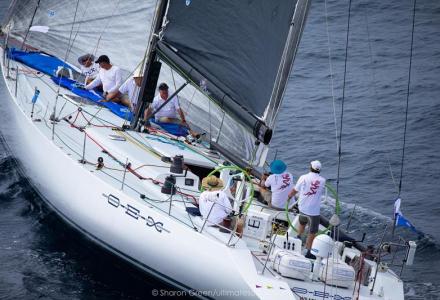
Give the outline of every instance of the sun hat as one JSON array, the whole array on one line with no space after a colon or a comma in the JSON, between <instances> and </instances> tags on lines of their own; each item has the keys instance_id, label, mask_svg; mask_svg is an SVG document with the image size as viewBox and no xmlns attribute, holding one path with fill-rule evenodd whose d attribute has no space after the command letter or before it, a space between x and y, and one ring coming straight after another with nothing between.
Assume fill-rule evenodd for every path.
<instances>
[{"instance_id":1,"label":"sun hat","mask_svg":"<svg viewBox=\"0 0 440 300\"><path fill-rule=\"evenodd\" d=\"M287 167L285 163L281 160L274 160L270 165L271 172L274 174L280 174L284 172L285 171Z\"/></svg>"},{"instance_id":2,"label":"sun hat","mask_svg":"<svg viewBox=\"0 0 440 300\"><path fill-rule=\"evenodd\" d=\"M83 65L89 58L92 62L95 58L93 54L86 54L84 55L83 55L79 57L78 58L78 63L82 65Z\"/></svg>"},{"instance_id":3,"label":"sun hat","mask_svg":"<svg viewBox=\"0 0 440 300\"><path fill-rule=\"evenodd\" d=\"M312 169L316 171L321 171L321 162L317 160L315 160L310 163Z\"/></svg>"},{"instance_id":4,"label":"sun hat","mask_svg":"<svg viewBox=\"0 0 440 300\"><path fill-rule=\"evenodd\" d=\"M202 186L204 190L211 191L223 190L224 185L223 181L217 177L213 175L212 175L204 178L203 178L202 182Z\"/></svg>"}]
</instances>

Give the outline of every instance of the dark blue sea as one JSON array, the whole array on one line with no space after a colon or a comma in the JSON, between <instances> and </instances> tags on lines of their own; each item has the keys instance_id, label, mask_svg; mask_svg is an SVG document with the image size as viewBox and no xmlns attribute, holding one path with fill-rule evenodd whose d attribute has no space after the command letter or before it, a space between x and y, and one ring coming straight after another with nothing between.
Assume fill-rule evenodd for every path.
<instances>
[{"instance_id":1,"label":"dark blue sea","mask_svg":"<svg viewBox=\"0 0 440 300\"><path fill-rule=\"evenodd\" d=\"M342 123L342 149L339 190L344 227L351 213L352 220L349 232L357 238L366 232L366 244L374 244L378 242L386 226L391 226L394 204L400 179L411 35L413 2L408 0L370 1L353 1L350 27L344 117ZM137 274L127 276L128 269L118 261L106 255L60 221L42 206L39 196L18 171L14 157L0 139L0 299L145 299L151 297L151 290L160 284ZM417 234L401 227L396 230L395 236L418 242L415 265L405 269L403 275L406 299L440 299L440 63L440 1L419 0L417 3L405 155L401 190L402 212L422 234ZM338 157L336 133L340 128L340 124L348 9L348 1L328 0L326 18L325 1L314 0L311 9L280 114L270 156L284 159L295 176L305 173L310 160L319 159L323 164L323 175L336 185ZM2 80L0 86L0 101L6 101L9 96ZM10 1L0 0L0 18ZM327 213L332 210L332 203L324 205ZM332 76L330 71L329 54L331 58Z\"/></svg>"}]
</instances>

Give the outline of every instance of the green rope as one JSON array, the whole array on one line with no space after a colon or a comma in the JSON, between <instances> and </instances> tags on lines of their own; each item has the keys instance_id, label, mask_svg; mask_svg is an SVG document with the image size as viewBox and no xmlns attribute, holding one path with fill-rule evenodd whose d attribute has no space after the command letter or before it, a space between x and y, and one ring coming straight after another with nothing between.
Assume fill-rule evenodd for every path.
<instances>
[{"instance_id":1,"label":"green rope","mask_svg":"<svg viewBox=\"0 0 440 300\"><path fill-rule=\"evenodd\" d=\"M339 216L339 215L341 211L340 203L338 195L335 189L328 183L326 183L326 187L330 192L335 200L335 214Z\"/></svg>"},{"instance_id":2,"label":"green rope","mask_svg":"<svg viewBox=\"0 0 440 300\"><path fill-rule=\"evenodd\" d=\"M335 199L335 214L339 216L341 210L338 196L334 188L328 183L325 184L326 188L328 189ZM297 229L294 227L290 219L289 214L289 202L291 201L286 201L286 206L285 208L286 216L289 226L294 232L298 233ZM330 225L326 228L317 232L317 235L324 234L331 230L332 229L332 225L328 224Z\"/></svg>"}]
</instances>

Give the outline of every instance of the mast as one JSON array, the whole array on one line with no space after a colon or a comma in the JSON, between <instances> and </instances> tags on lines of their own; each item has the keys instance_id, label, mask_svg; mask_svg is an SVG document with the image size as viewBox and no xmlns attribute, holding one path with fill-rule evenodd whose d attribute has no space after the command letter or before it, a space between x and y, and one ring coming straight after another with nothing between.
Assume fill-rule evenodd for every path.
<instances>
[{"instance_id":1,"label":"mast","mask_svg":"<svg viewBox=\"0 0 440 300\"><path fill-rule=\"evenodd\" d=\"M159 39L159 35L167 8L168 0L159 0L154 19L153 30L151 35L147 57L147 63L144 70L143 78L138 98L138 102L139 104L136 110L135 117L131 123L131 129L135 129L141 116L147 105L153 101L154 96L161 67L161 63L157 59L156 45Z\"/></svg>"}]
</instances>

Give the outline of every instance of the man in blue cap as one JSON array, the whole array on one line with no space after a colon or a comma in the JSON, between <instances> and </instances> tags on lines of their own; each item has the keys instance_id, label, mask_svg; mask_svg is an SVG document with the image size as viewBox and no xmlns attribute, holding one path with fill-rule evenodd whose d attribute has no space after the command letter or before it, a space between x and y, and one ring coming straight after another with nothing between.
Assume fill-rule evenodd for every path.
<instances>
[{"instance_id":1,"label":"man in blue cap","mask_svg":"<svg viewBox=\"0 0 440 300\"><path fill-rule=\"evenodd\" d=\"M275 160L271 163L270 168L272 174L268 176L264 174L261 181L261 186L266 187L271 189L272 195L271 199L269 203L269 207L273 207L279 209L285 209L289 194L293 188L293 178L292 174L286 171L287 167L285 163L281 160ZM289 202L289 209L294 205L294 201Z\"/></svg>"}]
</instances>

